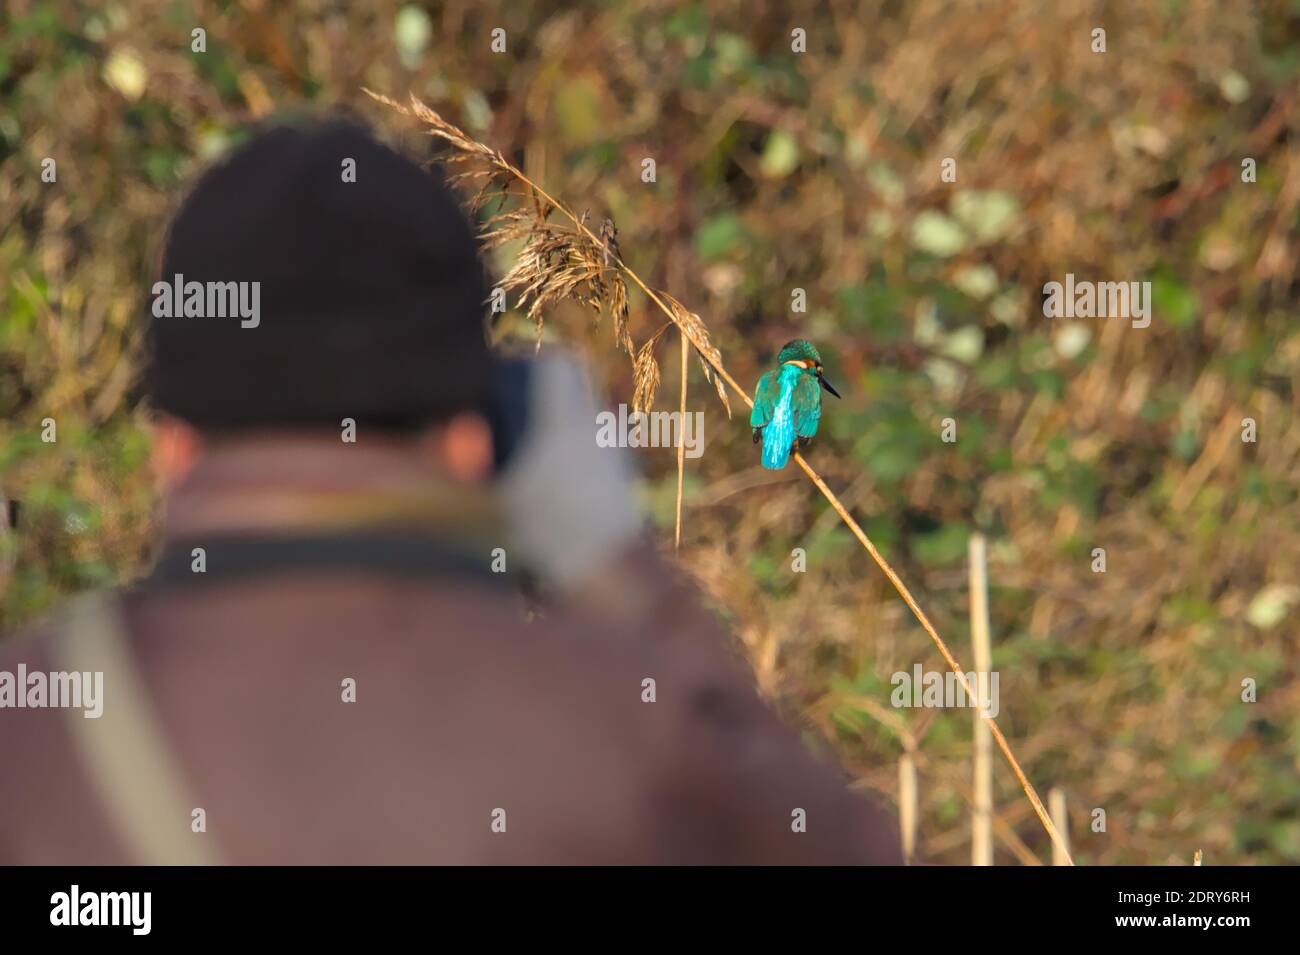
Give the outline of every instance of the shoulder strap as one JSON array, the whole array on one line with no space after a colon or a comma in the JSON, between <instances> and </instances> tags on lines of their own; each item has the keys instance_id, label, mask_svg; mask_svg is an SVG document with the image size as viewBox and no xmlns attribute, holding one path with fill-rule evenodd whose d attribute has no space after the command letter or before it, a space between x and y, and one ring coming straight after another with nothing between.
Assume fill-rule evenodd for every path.
<instances>
[{"instance_id":1,"label":"shoulder strap","mask_svg":"<svg viewBox=\"0 0 1300 955\"><path fill-rule=\"evenodd\" d=\"M158 865L201 865L221 862L211 834L191 832L191 813L198 804L189 795L184 775L162 733L131 651L117 608L110 596L94 592L75 599L51 649L60 670L103 673L102 712L98 718L86 718L81 708L64 708L71 738L103 807L136 863Z\"/></svg>"},{"instance_id":2,"label":"shoulder strap","mask_svg":"<svg viewBox=\"0 0 1300 955\"><path fill-rule=\"evenodd\" d=\"M426 535L402 530L356 530L302 535L235 536L173 541L164 548L150 574L136 586L143 593L169 588L203 586L241 578L263 579L271 573L292 572L368 574L421 578L439 576L478 578L480 582L509 587L521 574L494 573L491 568L491 546L483 546L474 554ZM203 573L193 572L193 548L203 548L206 566Z\"/></svg>"}]
</instances>

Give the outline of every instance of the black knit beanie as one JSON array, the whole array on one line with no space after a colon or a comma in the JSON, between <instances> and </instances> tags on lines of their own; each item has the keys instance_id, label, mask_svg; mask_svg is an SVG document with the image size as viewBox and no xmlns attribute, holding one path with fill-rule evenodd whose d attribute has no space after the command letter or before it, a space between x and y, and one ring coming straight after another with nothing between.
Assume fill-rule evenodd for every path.
<instances>
[{"instance_id":1,"label":"black knit beanie","mask_svg":"<svg viewBox=\"0 0 1300 955\"><path fill-rule=\"evenodd\" d=\"M278 126L260 133L200 179L174 219L148 305L147 360L141 385L152 406L210 432L282 426L337 426L345 418L388 428L411 429L465 409L484 409L491 390L491 362L483 325L488 289L472 227L444 180L388 149L356 125L334 122L322 125Z\"/></svg>"}]
</instances>

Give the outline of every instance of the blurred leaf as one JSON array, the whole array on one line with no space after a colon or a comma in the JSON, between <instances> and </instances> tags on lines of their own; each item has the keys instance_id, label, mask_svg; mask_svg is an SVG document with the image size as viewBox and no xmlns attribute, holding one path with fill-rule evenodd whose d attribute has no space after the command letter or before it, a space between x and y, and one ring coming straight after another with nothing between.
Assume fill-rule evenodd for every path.
<instances>
[{"instance_id":1,"label":"blurred leaf","mask_svg":"<svg viewBox=\"0 0 1300 955\"><path fill-rule=\"evenodd\" d=\"M406 5L399 10L394 22L394 38L401 62L409 69L415 68L419 63L432 35L432 24L428 13L421 7L414 5Z\"/></svg>"},{"instance_id":2,"label":"blurred leaf","mask_svg":"<svg viewBox=\"0 0 1300 955\"><path fill-rule=\"evenodd\" d=\"M940 349L941 353L966 364L973 364L983 352L984 338L982 330L974 326L967 326L956 329L944 336Z\"/></svg>"},{"instance_id":3,"label":"blurred leaf","mask_svg":"<svg viewBox=\"0 0 1300 955\"><path fill-rule=\"evenodd\" d=\"M723 256L739 245L746 235L746 231L740 219L734 213L724 212L708 220L700 226L695 235L695 247L699 255L707 260Z\"/></svg>"},{"instance_id":4,"label":"blurred leaf","mask_svg":"<svg viewBox=\"0 0 1300 955\"><path fill-rule=\"evenodd\" d=\"M1186 461L1190 461L1196 457L1200 447L1195 433L1192 429L1183 428L1175 433L1171 442L1171 450L1179 457Z\"/></svg>"},{"instance_id":5,"label":"blurred leaf","mask_svg":"<svg viewBox=\"0 0 1300 955\"><path fill-rule=\"evenodd\" d=\"M708 19L702 4L696 2L682 5L676 9L668 19L664 27L666 35L673 38L686 38L697 37L708 34L709 30Z\"/></svg>"},{"instance_id":6,"label":"blurred leaf","mask_svg":"<svg viewBox=\"0 0 1300 955\"><path fill-rule=\"evenodd\" d=\"M1250 94L1250 85L1247 79L1235 70L1229 70L1220 77L1220 90L1225 99L1232 104L1239 104L1245 102Z\"/></svg>"},{"instance_id":7,"label":"blurred leaf","mask_svg":"<svg viewBox=\"0 0 1300 955\"><path fill-rule=\"evenodd\" d=\"M1154 316L1163 319L1172 326L1178 328L1187 327L1195 321L1199 309L1196 294L1179 279L1167 271L1161 271L1152 280L1152 305Z\"/></svg>"},{"instance_id":8,"label":"blurred leaf","mask_svg":"<svg viewBox=\"0 0 1300 955\"><path fill-rule=\"evenodd\" d=\"M907 333L906 324L899 319L902 303L898 292L884 281L871 281L835 289L835 301L850 326L869 331L874 340L885 343L902 339Z\"/></svg>"},{"instance_id":9,"label":"blurred leaf","mask_svg":"<svg viewBox=\"0 0 1300 955\"><path fill-rule=\"evenodd\" d=\"M957 223L942 213L934 210L924 210L916 216L912 223L911 238L912 245L922 251L941 258L951 257L961 251L966 245L966 235Z\"/></svg>"},{"instance_id":10,"label":"blurred leaf","mask_svg":"<svg viewBox=\"0 0 1300 955\"><path fill-rule=\"evenodd\" d=\"M569 79L560 86L555 95L555 112L564 141L571 146L585 146L595 141L601 132L603 123L601 87L596 79L588 73Z\"/></svg>"},{"instance_id":11,"label":"blurred leaf","mask_svg":"<svg viewBox=\"0 0 1300 955\"><path fill-rule=\"evenodd\" d=\"M958 221L981 244L987 244L1007 237L1018 227L1020 220L1020 210L1018 200L1010 193L994 190L984 191L962 190L954 194L951 205L951 211Z\"/></svg>"},{"instance_id":12,"label":"blurred leaf","mask_svg":"<svg viewBox=\"0 0 1300 955\"><path fill-rule=\"evenodd\" d=\"M1082 353L1087 347L1091 340L1092 334L1091 328L1084 322L1071 322L1060 327L1054 336L1053 344L1056 351L1063 359L1072 360Z\"/></svg>"},{"instance_id":13,"label":"blurred leaf","mask_svg":"<svg viewBox=\"0 0 1300 955\"><path fill-rule=\"evenodd\" d=\"M996 271L990 266L983 264L961 268L954 277L953 284L964 293L974 299L983 300L988 298L996 292L998 287L998 279Z\"/></svg>"},{"instance_id":14,"label":"blurred leaf","mask_svg":"<svg viewBox=\"0 0 1300 955\"><path fill-rule=\"evenodd\" d=\"M799 161L799 150L795 138L789 133L783 130L774 130L768 138L760 162L760 170L767 178L782 178L789 175L797 168Z\"/></svg>"},{"instance_id":15,"label":"blurred leaf","mask_svg":"<svg viewBox=\"0 0 1300 955\"><path fill-rule=\"evenodd\" d=\"M127 99L131 101L138 101L143 94L147 84L148 76L144 63L132 49L125 47L119 47L110 54L103 68L103 74L105 81Z\"/></svg>"},{"instance_id":16,"label":"blurred leaf","mask_svg":"<svg viewBox=\"0 0 1300 955\"><path fill-rule=\"evenodd\" d=\"M684 87L698 89L711 89L715 81L714 74L715 56L710 52L703 52L699 54L688 57L683 64L681 82Z\"/></svg>"},{"instance_id":17,"label":"blurred leaf","mask_svg":"<svg viewBox=\"0 0 1300 955\"><path fill-rule=\"evenodd\" d=\"M873 162L868 167L868 180L873 190L887 203L896 204L902 201L908 192L902 179L885 162Z\"/></svg>"},{"instance_id":18,"label":"blurred leaf","mask_svg":"<svg viewBox=\"0 0 1300 955\"><path fill-rule=\"evenodd\" d=\"M723 74L729 75L748 71L753 63L753 51L748 39L738 34L725 32L716 35L713 40L718 66Z\"/></svg>"},{"instance_id":19,"label":"blurred leaf","mask_svg":"<svg viewBox=\"0 0 1300 955\"><path fill-rule=\"evenodd\" d=\"M1292 585L1276 584L1261 589L1250 602L1246 615L1249 622L1260 629L1271 629L1284 620L1292 606L1300 602L1300 588Z\"/></svg>"},{"instance_id":20,"label":"blurred leaf","mask_svg":"<svg viewBox=\"0 0 1300 955\"><path fill-rule=\"evenodd\" d=\"M855 454L881 484L895 483L911 475L924 459L930 443L920 430L918 421L915 427L909 428L902 421L894 424L878 424L870 428L859 440L854 449Z\"/></svg>"}]
</instances>

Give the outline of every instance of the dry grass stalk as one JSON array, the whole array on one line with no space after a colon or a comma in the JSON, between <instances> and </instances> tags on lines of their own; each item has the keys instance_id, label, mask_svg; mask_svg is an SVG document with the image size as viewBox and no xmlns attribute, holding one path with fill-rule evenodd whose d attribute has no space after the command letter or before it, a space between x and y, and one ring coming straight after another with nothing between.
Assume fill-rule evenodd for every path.
<instances>
[{"instance_id":1,"label":"dry grass stalk","mask_svg":"<svg viewBox=\"0 0 1300 955\"><path fill-rule=\"evenodd\" d=\"M682 521L682 507L684 483L685 449L685 436L687 408L687 387L689 360L689 341L683 333L680 337L680 400L679 408L680 416L681 438L678 442L677 453L677 484L675 522L675 550L679 549Z\"/></svg>"},{"instance_id":2,"label":"dry grass stalk","mask_svg":"<svg viewBox=\"0 0 1300 955\"><path fill-rule=\"evenodd\" d=\"M900 758L899 767L899 818L901 842L904 864L910 865L915 857L916 838L919 810L917 774L914 755L906 750Z\"/></svg>"},{"instance_id":3,"label":"dry grass stalk","mask_svg":"<svg viewBox=\"0 0 1300 955\"><path fill-rule=\"evenodd\" d=\"M528 292L527 312L540 327L544 306L565 297L556 290L563 289L575 299L612 313L617 343L632 357L636 353L627 327L626 280L637 286L678 328L695 349L729 416L731 412L725 386L729 386L752 408L752 399L726 370L702 320L666 292L653 290L624 263L615 245L598 237L570 208L558 201L511 163L498 151L478 142L411 95L410 107L367 89L362 89L375 100L426 125L428 133L454 147L446 162L467 167L458 178L481 182L473 206L480 209L494 198L504 199L515 188L531 207L492 217L484 229L484 239L491 247L523 238L526 246L507 279ZM970 698L977 698L962 668L911 593L837 497L797 450L792 456L887 577L932 640ZM1042 802L992 717L981 714L1050 839L1069 858L1068 852ZM550 222L551 213L558 213L562 222Z\"/></svg>"},{"instance_id":4,"label":"dry grass stalk","mask_svg":"<svg viewBox=\"0 0 1300 955\"><path fill-rule=\"evenodd\" d=\"M1054 786L1049 792L1049 805L1052 817L1064 842L1064 847L1068 852L1069 844L1068 817L1065 790L1058 786ZM1066 865L1068 856L1053 845L1053 866Z\"/></svg>"},{"instance_id":5,"label":"dry grass stalk","mask_svg":"<svg viewBox=\"0 0 1300 955\"><path fill-rule=\"evenodd\" d=\"M974 724L972 842L972 864L978 866L993 866L993 804L992 741L988 728L980 718L977 709ZM991 648L989 620L985 537L975 533L969 540L969 606L975 673L991 673Z\"/></svg>"}]
</instances>

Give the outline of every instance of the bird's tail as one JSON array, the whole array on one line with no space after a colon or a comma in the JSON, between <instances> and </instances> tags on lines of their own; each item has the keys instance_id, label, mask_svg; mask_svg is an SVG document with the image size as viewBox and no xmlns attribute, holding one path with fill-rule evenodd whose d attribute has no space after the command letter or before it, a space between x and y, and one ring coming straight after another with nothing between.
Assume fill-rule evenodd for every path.
<instances>
[{"instance_id":1,"label":"bird's tail","mask_svg":"<svg viewBox=\"0 0 1300 955\"><path fill-rule=\"evenodd\" d=\"M787 464L789 459L794 436L788 429L770 425L764 431L760 463L764 468L774 470L782 470Z\"/></svg>"}]
</instances>

